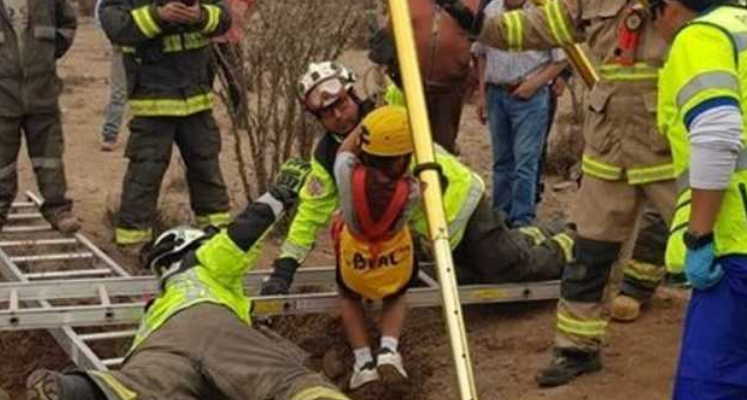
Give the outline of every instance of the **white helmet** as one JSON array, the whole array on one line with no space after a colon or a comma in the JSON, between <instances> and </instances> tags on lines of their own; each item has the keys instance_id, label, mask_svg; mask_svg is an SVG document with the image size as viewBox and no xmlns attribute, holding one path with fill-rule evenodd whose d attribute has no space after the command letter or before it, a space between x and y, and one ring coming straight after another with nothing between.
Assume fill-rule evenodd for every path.
<instances>
[{"instance_id":1,"label":"white helmet","mask_svg":"<svg viewBox=\"0 0 747 400\"><path fill-rule=\"evenodd\" d=\"M331 61L326 61L317 63L311 63L299 81L299 95L301 100L308 109L314 111L333 103L342 91L351 89L357 78L353 72L341 64Z\"/></svg>"},{"instance_id":2,"label":"white helmet","mask_svg":"<svg viewBox=\"0 0 747 400\"><path fill-rule=\"evenodd\" d=\"M147 265L152 271L156 275L162 279L168 278L168 272L171 266L182 259L187 252L196 248L209 236L205 231L188 226L179 226L168 230L161 234L155 241L147 259Z\"/></svg>"}]
</instances>

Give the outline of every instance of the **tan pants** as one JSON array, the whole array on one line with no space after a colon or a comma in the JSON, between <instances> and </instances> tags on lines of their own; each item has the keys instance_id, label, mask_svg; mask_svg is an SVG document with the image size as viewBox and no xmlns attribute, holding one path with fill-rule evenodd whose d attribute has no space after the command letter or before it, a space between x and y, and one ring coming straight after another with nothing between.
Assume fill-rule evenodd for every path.
<instances>
[{"instance_id":1,"label":"tan pants","mask_svg":"<svg viewBox=\"0 0 747 400\"><path fill-rule=\"evenodd\" d=\"M201 304L181 312L170 319L165 325L150 336L126 362L120 371L110 372L88 372L109 400L122 400L136 398L140 400L159 400L163 399L184 400L214 399L247 400L348 400L345 396L320 376L309 371L302 364L306 355L294 345L280 338L246 326L227 308L209 304Z\"/></svg>"},{"instance_id":2,"label":"tan pants","mask_svg":"<svg viewBox=\"0 0 747 400\"><path fill-rule=\"evenodd\" d=\"M676 197L675 181L671 180L633 186L624 181L608 181L585 175L576 204L575 216L579 237L576 242L575 261L565 269L561 285L561 298L558 305L556 344L557 348L574 348L586 351L598 351L602 343L607 323L606 301L608 297L609 281L612 266L617 258L622 242L630 236L647 203L654 206L669 224L674 208Z\"/></svg>"}]
</instances>

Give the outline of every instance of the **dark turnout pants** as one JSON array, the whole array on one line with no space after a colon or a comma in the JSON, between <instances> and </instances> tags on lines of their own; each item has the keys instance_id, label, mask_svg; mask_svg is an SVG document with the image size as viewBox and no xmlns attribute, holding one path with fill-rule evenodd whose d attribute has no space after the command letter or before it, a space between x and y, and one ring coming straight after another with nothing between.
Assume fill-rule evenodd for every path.
<instances>
[{"instance_id":1,"label":"dark turnout pants","mask_svg":"<svg viewBox=\"0 0 747 400\"><path fill-rule=\"evenodd\" d=\"M456 145L464 102L464 83L452 84L454 85L445 86L427 85L425 88L425 93L429 119L431 126L433 140L452 154L456 154Z\"/></svg>"},{"instance_id":2,"label":"dark turnout pants","mask_svg":"<svg viewBox=\"0 0 747 400\"><path fill-rule=\"evenodd\" d=\"M219 155L221 148L221 140L219 130L210 110L183 117L134 117L130 123L131 133L125 154L130 160L124 180L121 197L121 206L118 223L118 230L149 230L156 213L157 204L162 180L169 164L174 143L178 147L186 167L186 179L189 189L191 208L198 217L205 217L229 211L229 200L219 164Z\"/></svg>"},{"instance_id":3,"label":"dark turnout pants","mask_svg":"<svg viewBox=\"0 0 747 400\"><path fill-rule=\"evenodd\" d=\"M26 115L19 117L10 117L0 116L0 228L4 223L18 190L17 161L22 141L22 135L26 140L27 150L33 167L39 189L44 200L41 210L46 219L53 220L59 213L72 210L72 201L66 197L67 186L64 169L63 159L64 143L60 116L58 112Z\"/></svg>"},{"instance_id":4,"label":"dark turnout pants","mask_svg":"<svg viewBox=\"0 0 747 400\"><path fill-rule=\"evenodd\" d=\"M464 236L454 251L454 257L457 268L457 278L461 284L527 282L559 279L566 261L562 247L549 237L563 232L563 227L535 226L547 240L538 240L527 233L525 229L509 229L506 224L504 214L491 208L487 200L483 198L469 220Z\"/></svg>"},{"instance_id":5,"label":"dark turnout pants","mask_svg":"<svg viewBox=\"0 0 747 400\"><path fill-rule=\"evenodd\" d=\"M302 366L306 354L291 343L275 335L270 336L241 322L228 308L212 304L204 303L183 311L169 319L167 323L146 339L127 360L121 370L113 372L88 372L91 377L109 400L124 400L128 393L135 394L139 400L177 399L182 400L218 399L239 400L347 400L345 396L321 377Z\"/></svg>"}]
</instances>

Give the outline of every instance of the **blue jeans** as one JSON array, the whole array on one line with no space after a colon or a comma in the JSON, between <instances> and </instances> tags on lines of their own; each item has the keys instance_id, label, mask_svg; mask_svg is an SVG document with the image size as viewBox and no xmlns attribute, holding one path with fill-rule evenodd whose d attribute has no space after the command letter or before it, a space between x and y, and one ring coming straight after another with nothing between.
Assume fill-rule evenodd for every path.
<instances>
[{"instance_id":1,"label":"blue jeans","mask_svg":"<svg viewBox=\"0 0 747 400\"><path fill-rule=\"evenodd\" d=\"M540 159L543 151L549 115L549 90L546 85L540 89L528 101L513 96L503 87L488 85L486 104L493 154L493 207L506 213L511 227L529 225L535 218L536 185Z\"/></svg>"}]
</instances>

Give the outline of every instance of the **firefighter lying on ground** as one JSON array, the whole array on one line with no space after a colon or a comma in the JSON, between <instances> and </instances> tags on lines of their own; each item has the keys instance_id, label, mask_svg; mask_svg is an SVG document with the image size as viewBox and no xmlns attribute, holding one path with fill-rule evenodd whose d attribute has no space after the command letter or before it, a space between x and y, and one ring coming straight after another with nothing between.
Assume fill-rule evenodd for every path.
<instances>
[{"instance_id":1,"label":"firefighter lying on ground","mask_svg":"<svg viewBox=\"0 0 747 400\"><path fill-rule=\"evenodd\" d=\"M449 225L450 241L457 267L457 276L460 283L497 283L550 280L559 278L562 270L572 257L573 238L562 232L566 226L533 226L515 230L509 230L502 214L493 210L484 194L485 187L482 179L455 157L435 144L436 161L442 169L446 218ZM312 162L312 172L300 194L301 201L270 279L263 285L262 294L288 294L296 270L305 259L315 242L318 233L329 221L338 204L338 192L332 169L340 142L372 109L372 102L360 100L353 89L354 77L347 68L331 62L312 64L301 79L301 98L307 110L317 117L328 131L316 147ZM414 210L411 226L420 237L427 237L427 223L422 206Z\"/></svg>"},{"instance_id":2,"label":"firefighter lying on ground","mask_svg":"<svg viewBox=\"0 0 747 400\"><path fill-rule=\"evenodd\" d=\"M310 167L304 161L289 161L281 167L277 181L269 191L247 207L227 228L210 236L196 228L180 227L167 231L157 239L148 258L148 263L161 281L161 293L149 306L121 369L117 371L84 371L65 374L44 370L35 371L27 381L27 400L41 400L219 399L248 400L347 400L345 396L319 376L303 368L304 354L292 344L269 332L253 328L251 321L251 302L244 292L243 279L246 272L254 267L260 252L262 240L279 216L296 202L297 194Z\"/></svg>"},{"instance_id":3,"label":"firefighter lying on ground","mask_svg":"<svg viewBox=\"0 0 747 400\"><path fill-rule=\"evenodd\" d=\"M407 113L405 107L385 106L373 111L364 118L360 126L344 139L339 149L334 168L336 182L339 189L341 214L332 222L332 234L336 251L336 274L342 312L342 321L355 357L353 371L350 380L350 388L355 389L380 379L386 387L400 388L408 379L398 348L399 339L406 310L405 294L409 285L417 279L417 264L413 239L407 224L412 210L420 202L420 185L408 169L413 148ZM380 319L381 343L375 362L371 352L365 315L361 302L362 298L372 300L383 300L383 308Z\"/></svg>"}]
</instances>

